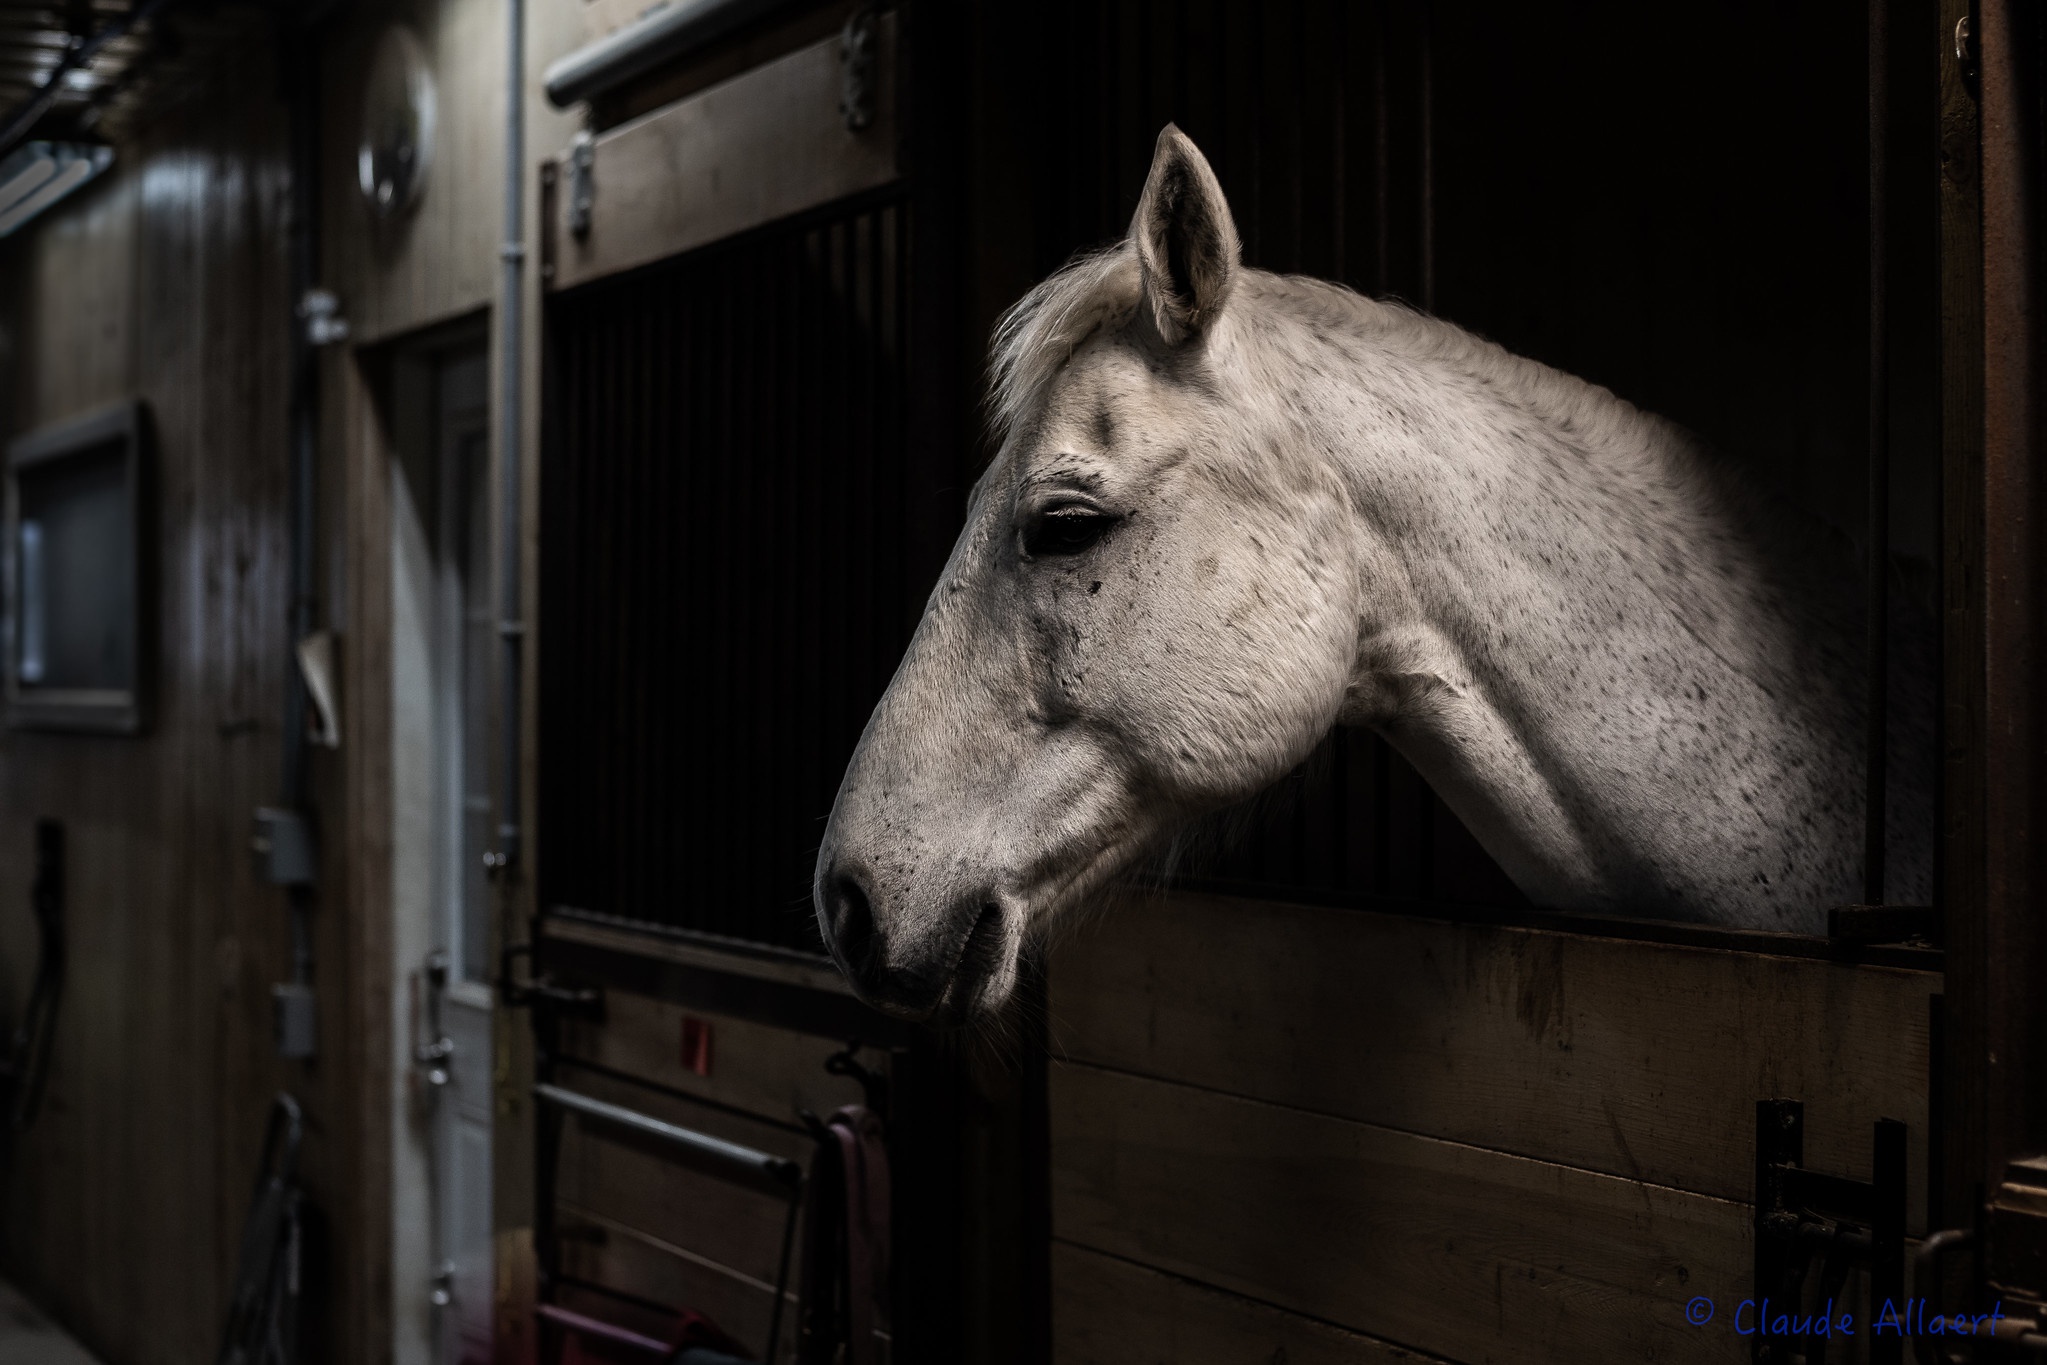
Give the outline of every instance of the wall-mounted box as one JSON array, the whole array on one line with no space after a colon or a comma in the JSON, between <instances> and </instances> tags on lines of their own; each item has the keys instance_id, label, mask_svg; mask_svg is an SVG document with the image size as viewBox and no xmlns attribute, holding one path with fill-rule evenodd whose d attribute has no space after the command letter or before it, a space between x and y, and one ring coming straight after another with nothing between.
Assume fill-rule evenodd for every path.
<instances>
[{"instance_id":1,"label":"wall-mounted box","mask_svg":"<svg viewBox=\"0 0 2047 1365\"><path fill-rule=\"evenodd\" d=\"M0 553L0 588L4 588L4 691L8 724L15 728L133 734L143 729L150 623L147 618L147 420L140 402L127 402L33 432L9 444L6 459L4 553Z\"/></svg>"}]
</instances>

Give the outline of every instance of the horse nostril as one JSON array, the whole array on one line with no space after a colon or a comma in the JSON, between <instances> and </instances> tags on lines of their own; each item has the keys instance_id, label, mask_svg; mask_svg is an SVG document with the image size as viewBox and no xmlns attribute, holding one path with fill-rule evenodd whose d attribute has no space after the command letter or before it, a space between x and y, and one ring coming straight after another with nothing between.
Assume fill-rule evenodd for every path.
<instances>
[{"instance_id":1,"label":"horse nostril","mask_svg":"<svg viewBox=\"0 0 2047 1365\"><path fill-rule=\"evenodd\" d=\"M865 971L874 946L875 924L869 897L856 879L849 875L842 875L834 881L832 899L834 938L841 959L851 972L859 974Z\"/></svg>"}]
</instances>

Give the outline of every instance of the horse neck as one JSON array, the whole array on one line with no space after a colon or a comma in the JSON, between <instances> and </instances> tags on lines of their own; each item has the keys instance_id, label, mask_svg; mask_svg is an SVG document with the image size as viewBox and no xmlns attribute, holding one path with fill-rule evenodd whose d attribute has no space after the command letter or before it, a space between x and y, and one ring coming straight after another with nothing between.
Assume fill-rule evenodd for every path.
<instances>
[{"instance_id":1,"label":"horse neck","mask_svg":"<svg viewBox=\"0 0 2047 1365\"><path fill-rule=\"evenodd\" d=\"M1362 309L1352 332L1306 327L1296 342L1323 346L1320 398L1301 386L1308 441L1337 453L1354 498L1362 548L1359 703L1346 717L1378 728L1409 757L1524 888L1545 903L1593 908L1650 898L1701 906L1735 895L1725 887L1684 884L1683 849L1671 865L1655 866L1661 820L1716 782L1708 797L1747 821L1743 793L1773 781L1786 801L1849 803L1852 784L1838 757L1854 753L1860 703L1839 600L1787 540L1789 527L1677 429L1596 387L1515 357L1441 323ZM1329 345L1341 352L1353 387L1327 385ZM1743 756L1729 758L1725 735L1748 737ZM1789 806L1754 818L1788 818Z\"/></svg>"}]
</instances>

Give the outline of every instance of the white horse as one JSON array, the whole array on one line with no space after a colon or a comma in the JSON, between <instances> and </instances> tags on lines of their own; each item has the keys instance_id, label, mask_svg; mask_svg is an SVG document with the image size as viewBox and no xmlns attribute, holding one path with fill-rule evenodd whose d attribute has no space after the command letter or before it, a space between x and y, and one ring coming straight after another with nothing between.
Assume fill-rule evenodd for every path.
<instances>
[{"instance_id":1,"label":"white horse","mask_svg":"<svg viewBox=\"0 0 2047 1365\"><path fill-rule=\"evenodd\" d=\"M1858 898L1865 773L1859 574L1854 557L1753 492L1692 438L1600 388L1508 353L1449 324L1321 282L1246 269L1221 187L1193 143L1165 128L1128 238L1053 275L1011 310L994 338L992 407L1001 448L974 490L964 528L906 655L851 759L818 858L814 900L827 944L863 998L901 1015L957 1021L994 1009L1011 993L1025 937L1087 899L1186 818L1254 794L1300 762L1334 724L1371 727L1413 763L1529 897L1545 907L1817 932L1827 906ZM1925 900L1930 882L1931 796L1913 760L1893 777L1892 899Z\"/></svg>"}]
</instances>

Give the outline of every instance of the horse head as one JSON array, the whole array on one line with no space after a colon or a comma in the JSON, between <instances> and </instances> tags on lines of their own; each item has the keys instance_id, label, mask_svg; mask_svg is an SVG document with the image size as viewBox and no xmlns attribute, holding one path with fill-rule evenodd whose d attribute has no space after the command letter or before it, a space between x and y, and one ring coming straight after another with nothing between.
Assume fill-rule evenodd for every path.
<instances>
[{"instance_id":1,"label":"horse head","mask_svg":"<svg viewBox=\"0 0 2047 1365\"><path fill-rule=\"evenodd\" d=\"M957 1022L997 1008L1012 991L1027 938L1131 866L1169 825L1258 791L1302 759L1338 716L1357 649L1349 502L1334 460L1303 455L1284 404L1259 400L1258 348L1249 344L1237 231L1215 175L1191 140L1166 127L1127 238L1044 282L1006 317L995 337L993 409L1000 448L972 494L964 528L899 669L866 728L839 791L818 860L814 901L826 944L862 997L899 1015Z\"/></svg>"}]
</instances>

